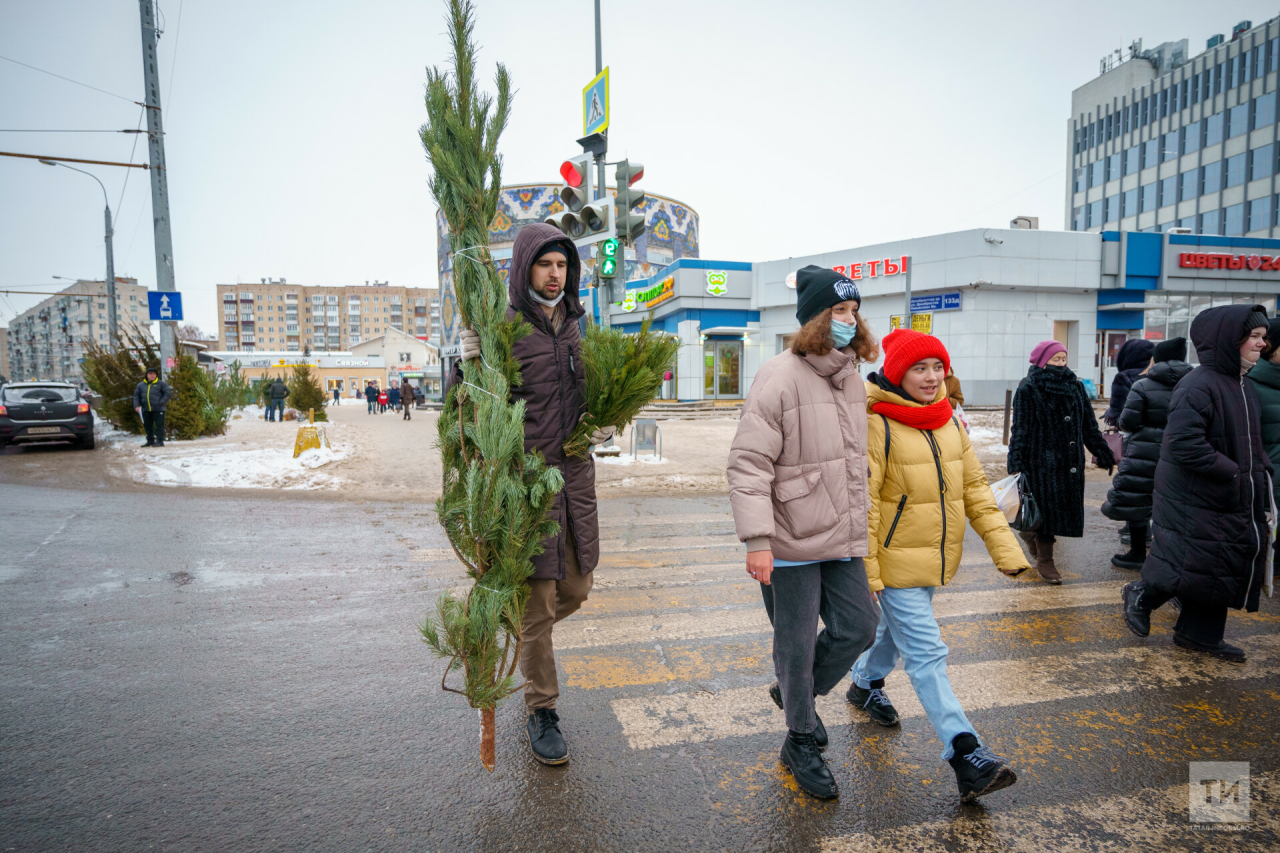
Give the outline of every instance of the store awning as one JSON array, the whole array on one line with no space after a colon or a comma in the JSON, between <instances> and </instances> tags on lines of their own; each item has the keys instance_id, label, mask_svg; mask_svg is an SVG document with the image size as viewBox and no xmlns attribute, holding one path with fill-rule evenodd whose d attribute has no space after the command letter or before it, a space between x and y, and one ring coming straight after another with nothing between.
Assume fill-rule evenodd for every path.
<instances>
[{"instance_id":1,"label":"store awning","mask_svg":"<svg viewBox=\"0 0 1280 853\"><path fill-rule=\"evenodd\" d=\"M1163 303L1127 302L1104 305L1097 305L1098 312L1117 311L1140 310L1158 310L1168 307Z\"/></svg>"},{"instance_id":2,"label":"store awning","mask_svg":"<svg viewBox=\"0 0 1280 853\"><path fill-rule=\"evenodd\" d=\"M705 335L745 335L760 331L759 329L743 327L719 326L700 330L700 334Z\"/></svg>"}]
</instances>

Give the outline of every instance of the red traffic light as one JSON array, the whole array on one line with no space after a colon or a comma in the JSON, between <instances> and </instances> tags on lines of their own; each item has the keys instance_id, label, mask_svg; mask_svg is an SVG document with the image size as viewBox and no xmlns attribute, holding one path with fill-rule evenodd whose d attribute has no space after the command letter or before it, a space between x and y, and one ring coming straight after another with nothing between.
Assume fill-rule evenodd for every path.
<instances>
[{"instance_id":1,"label":"red traffic light","mask_svg":"<svg viewBox=\"0 0 1280 853\"><path fill-rule=\"evenodd\" d=\"M564 161L560 168L560 173L565 183L572 187L577 188L581 187L584 177L573 161Z\"/></svg>"}]
</instances>

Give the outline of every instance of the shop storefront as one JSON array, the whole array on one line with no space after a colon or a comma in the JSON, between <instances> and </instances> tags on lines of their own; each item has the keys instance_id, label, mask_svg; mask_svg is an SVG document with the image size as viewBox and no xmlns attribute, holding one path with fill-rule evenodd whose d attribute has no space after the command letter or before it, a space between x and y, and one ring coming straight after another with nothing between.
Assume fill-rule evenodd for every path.
<instances>
[{"instance_id":1,"label":"shop storefront","mask_svg":"<svg viewBox=\"0 0 1280 853\"><path fill-rule=\"evenodd\" d=\"M315 371L322 386L330 395L336 387L344 397L351 397L353 389L358 393L370 381L381 386L385 383L385 363L381 356L356 357L346 353L333 353L305 355L291 352L261 352L221 351L208 354L218 359L217 368L221 374L233 363L238 362L243 375L250 380L265 376L280 377L288 383L293 366L309 363Z\"/></svg>"}]
</instances>

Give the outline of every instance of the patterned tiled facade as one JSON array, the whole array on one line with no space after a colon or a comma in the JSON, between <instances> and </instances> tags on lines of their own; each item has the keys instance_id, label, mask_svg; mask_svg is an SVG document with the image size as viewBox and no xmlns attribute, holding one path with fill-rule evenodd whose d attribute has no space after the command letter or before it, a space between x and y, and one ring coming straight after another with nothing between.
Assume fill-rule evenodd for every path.
<instances>
[{"instance_id":1,"label":"patterned tiled facade","mask_svg":"<svg viewBox=\"0 0 1280 853\"><path fill-rule=\"evenodd\" d=\"M679 258L699 258L699 216L692 208L675 200L646 193L647 200L639 210L645 215L646 231L636 242L634 258L628 255L625 267L627 280L649 277ZM564 209L557 196L559 184L536 184L507 187L502 190L496 215L490 226L490 248L502 279L506 280L511 261L511 252L517 232L527 224L543 221L549 216ZM452 280L452 259L447 225L441 213L437 212L437 253L440 295L440 328L443 345L457 344L460 322ZM580 254L585 279L595 267L588 248L582 248ZM610 196L617 194L613 188L609 188Z\"/></svg>"}]
</instances>

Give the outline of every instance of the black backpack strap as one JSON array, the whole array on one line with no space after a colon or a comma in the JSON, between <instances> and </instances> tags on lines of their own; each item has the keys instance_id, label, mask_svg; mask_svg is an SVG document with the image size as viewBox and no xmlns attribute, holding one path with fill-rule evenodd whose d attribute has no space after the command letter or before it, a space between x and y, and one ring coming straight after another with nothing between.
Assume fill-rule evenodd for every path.
<instances>
[{"instance_id":1,"label":"black backpack strap","mask_svg":"<svg viewBox=\"0 0 1280 853\"><path fill-rule=\"evenodd\" d=\"M888 460L890 451L890 429L887 418L882 414L879 415L884 423L885 434L884 445L884 453L886 464Z\"/></svg>"}]
</instances>

